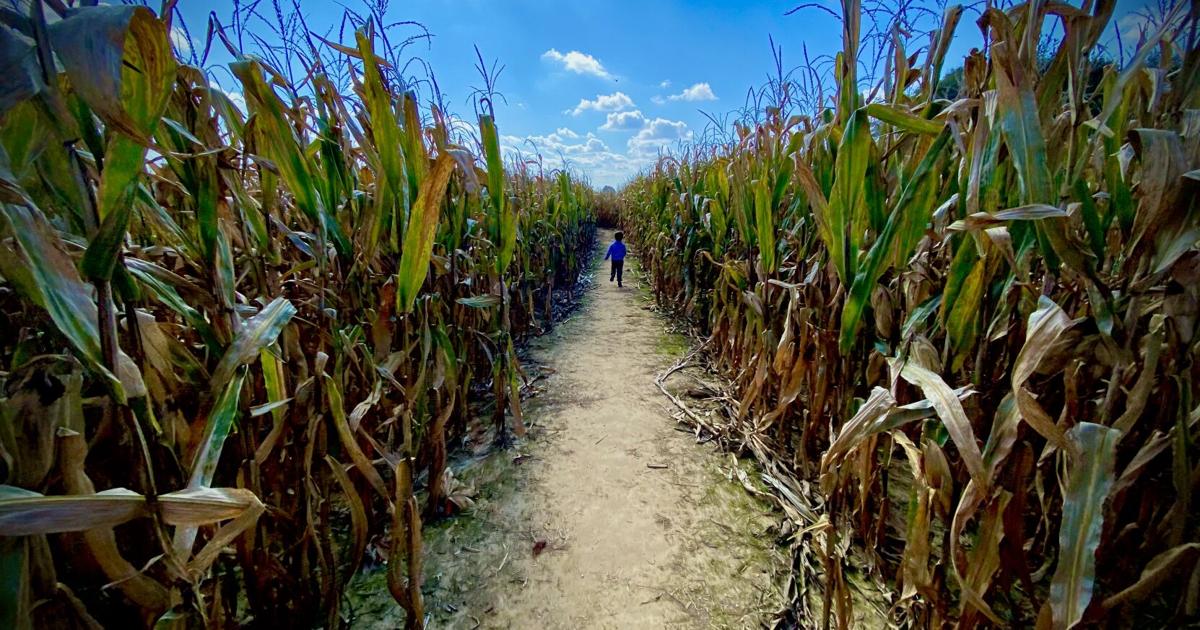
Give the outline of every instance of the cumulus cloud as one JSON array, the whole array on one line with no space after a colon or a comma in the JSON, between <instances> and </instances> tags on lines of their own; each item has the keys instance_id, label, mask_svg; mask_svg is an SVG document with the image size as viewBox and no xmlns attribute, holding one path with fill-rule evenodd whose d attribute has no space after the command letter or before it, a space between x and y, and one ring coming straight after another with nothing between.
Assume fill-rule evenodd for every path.
<instances>
[{"instance_id":1,"label":"cumulus cloud","mask_svg":"<svg viewBox=\"0 0 1200 630\"><path fill-rule=\"evenodd\" d=\"M672 95L667 98L672 101L682 101L693 102L718 100L708 82L701 82L684 89L681 93Z\"/></svg>"},{"instance_id":2,"label":"cumulus cloud","mask_svg":"<svg viewBox=\"0 0 1200 630\"><path fill-rule=\"evenodd\" d=\"M693 134L683 122L657 118L652 120L641 117L642 125L628 142L625 150L612 148L592 131L582 134L563 127L544 135L515 136L507 135L500 137L503 150L510 155L519 154L524 160L536 155L546 169L565 168L585 175L597 186L609 185L618 186L640 171L652 165L658 159L662 149L680 141L689 141ZM642 115L636 112L625 112L625 125L634 120L633 114Z\"/></svg>"},{"instance_id":3,"label":"cumulus cloud","mask_svg":"<svg viewBox=\"0 0 1200 630\"><path fill-rule=\"evenodd\" d=\"M170 31L169 36L172 44L181 55L190 56L194 49L192 42L183 29L178 26L173 26Z\"/></svg>"},{"instance_id":4,"label":"cumulus cloud","mask_svg":"<svg viewBox=\"0 0 1200 630\"><path fill-rule=\"evenodd\" d=\"M666 89L670 87L672 83L669 79L660 82L659 87L661 89Z\"/></svg>"},{"instance_id":5,"label":"cumulus cloud","mask_svg":"<svg viewBox=\"0 0 1200 630\"><path fill-rule=\"evenodd\" d=\"M600 112L621 111L634 108L634 103L631 98L622 92L617 92L607 95L599 95L593 100L581 99L578 105L573 110L568 110L572 115L577 116L586 111L591 110Z\"/></svg>"},{"instance_id":6,"label":"cumulus cloud","mask_svg":"<svg viewBox=\"0 0 1200 630\"><path fill-rule=\"evenodd\" d=\"M612 76L598 59L588 54L573 50L564 54L556 49L552 48L541 55L543 59L560 65L566 70L577 74L594 76L605 79L612 79Z\"/></svg>"},{"instance_id":7,"label":"cumulus cloud","mask_svg":"<svg viewBox=\"0 0 1200 630\"><path fill-rule=\"evenodd\" d=\"M1152 8L1153 3L1147 3L1147 6L1129 13L1119 18L1116 24L1116 31L1126 56L1132 55L1138 46L1150 35L1166 22L1170 14ZM1171 26L1177 28L1185 18L1186 13L1181 11L1175 14ZM1113 42L1110 36L1107 41L1113 46L1118 46L1118 42ZM1111 50L1114 55L1118 50Z\"/></svg>"},{"instance_id":8,"label":"cumulus cloud","mask_svg":"<svg viewBox=\"0 0 1200 630\"><path fill-rule=\"evenodd\" d=\"M663 147L682 141L690 141L693 135L684 122L665 119L660 117L653 120L647 120L639 132L628 140L627 145L631 155L645 157L657 155Z\"/></svg>"},{"instance_id":9,"label":"cumulus cloud","mask_svg":"<svg viewBox=\"0 0 1200 630\"><path fill-rule=\"evenodd\" d=\"M566 168L585 174L598 184L619 184L643 167L647 165L645 160L634 159L625 153L614 150L592 132L582 135L565 128L561 128L552 133L544 135L514 136L501 136L501 143L504 150L510 154L519 153L527 159L531 154L542 159L546 168Z\"/></svg>"},{"instance_id":10,"label":"cumulus cloud","mask_svg":"<svg viewBox=\"0 0 1200 630\"><path fill-rule=\"evenodd\" d=\"M1149 30L1150 26L1146 16L1136 13L1130 13L1120 18L1117 22L1117 29L1123 39L1130 43L1135 43L1145 30Z\"/></svg>"},{"instance_id":11,"label":"cumulus cloud","mask_svg":"<svg viewBox=\"0 0 1200 630\"><path fill-rule=\"evenodd\" d=\"M647 120L639 110L631 110L633 111L615 112L609 113L605 122L599 129L609 131L618 131L639 130L646 124Z\"/></svg>"}]
</instances>

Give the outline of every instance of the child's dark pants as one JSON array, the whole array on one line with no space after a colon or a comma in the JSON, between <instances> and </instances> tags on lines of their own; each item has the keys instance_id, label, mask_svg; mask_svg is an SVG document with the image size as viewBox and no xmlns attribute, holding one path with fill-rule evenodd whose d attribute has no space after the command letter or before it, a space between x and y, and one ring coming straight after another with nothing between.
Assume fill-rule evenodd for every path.
<instances>
[{"instance_id":1,"label":"child's dark pants","mask_svg":"<svg viewBox=\"0 0 1200 630\"><path fill-rule=\"evenodd\" d=\"M610 283L615 278L619 286L622 286L623 266L623 260L616 260L612 260L612 265L610 275Z\"/></svg>"}]
</instances>

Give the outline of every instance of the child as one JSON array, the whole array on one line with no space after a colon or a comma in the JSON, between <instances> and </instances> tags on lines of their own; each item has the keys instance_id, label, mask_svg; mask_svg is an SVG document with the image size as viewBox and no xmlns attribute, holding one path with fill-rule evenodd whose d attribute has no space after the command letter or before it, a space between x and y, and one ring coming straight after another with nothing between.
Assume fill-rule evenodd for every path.
<instances>
[{"instance_id":1,"label":"child","mask_svg":"<svg viewBox=\"0 0 1200 630\"><path fill-rule=\"evenodd\" d=\"M623 232L619 231L615 233L615 240L608 249L605 258L607 261L611 256L612 262L610 277L610 282L616 279L618 287L622 287L623 264L626 253L626 247L623 242Z\"/></svg>"}]
</instances>

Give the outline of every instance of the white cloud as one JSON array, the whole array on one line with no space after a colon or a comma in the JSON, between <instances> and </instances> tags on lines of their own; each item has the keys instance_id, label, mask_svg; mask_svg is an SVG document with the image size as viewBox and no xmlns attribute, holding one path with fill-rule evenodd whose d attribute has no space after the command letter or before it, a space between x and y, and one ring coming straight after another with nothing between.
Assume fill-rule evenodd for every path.
<instances>
[{"instance_id":1,"label":"white cloud","mask_svg":"<svg viewBox=\"0 0 1200 630\"><path fill-rule=\"evenodd\" d=\"M1132 55L1132 50L1136 47L1145 35L1153 32L1155 27L1151 22L1146 14L1135 12L1121 17L1117 22L1117 31L1124 45L1128 48L1127 53Z\"/></svg>"},{"instance_id":2,"label":"white cloud","mask_svg":"<svg viewBox=\"0 0 1200 630\"><path fill-rule=\"evenodd\" d=\"M690 140L692 136L685 123L659 118L652 120L642 118L643 126L628 142L626 151L613 149L593 132L581 134L562 127L547 135L513 136L501 136L502 149L510 154L519 152L525 160L537 155L546 169L565 168L586 175L594 186L619 186L638 172L654 164L659 157L661 149L676 142Z\"/></svg>"},{"instance_id":3,"label":"white cloud","mask_svg":"<svg viewBox=\"0 0 1200 630\"><path fill-rule=\"evenodd\" d=\"M1152 3L1147 3L1147 6L1127 14L1117 20L1116 29L1125 48L1126 55L1132 55L1140 43L1147 37L1156 31L1166 20L1167 15L1151 8ZM1176 14L1173 26L1177 28L1186 15L1181 11Z\"/></svg>"},{"instance_id":4,"label":"white cloud","mask_svg":"<svg viewBox=\"0 0 1200 630\"><path fill-rule=\"evenodd\" d=\"M546 168L567 168L586 175L597 185L617 185L648 164L645 160L632 159L628 154L614 151L592 132L582 135L562 128L548 135L512 136L501 136L501 143L504 150L510 153L520 152L526 158L536 155L542 159Z\"/></svg>"},{"instance_id":5,"label":"white cloud","mask_svg":"<svg viewBox=\"0 0 1200 630\"><path fill-rule=\"evenodd\" d=\"M661 89L665 89L670 87L672 83L669 79L667 79L659 83L659 88Z\"/></svg>"},{"instance_id":6,"label":"white cloud","mask_svg":"<svg viewBox=\"0 0 1200 630\"><path fill-rule=\"evenodd\" d=\"M686 101L690 102L703 101L710 101L717 100L717 97L707 82L693 84L691 87L685 89L680 93L667 97L672 101Z\"/></svg>"},{"instance_id":7,"label":"white cloud","mask_svg":"<svg viewBox=\"0 0 1200 630\"><path fill-rule=\"evenodd\" d=\"M193 43L182 28L175 26L170 29L170 38L171 42L178 52L185 56L190 56L193 51Z\"/></svg>"},{"instance_id":8,"label":"white cloud","mask_svg":"<svg viewBox=\"0 0 1200 630\"><path fill-rule=\"evenodd\" d=\"M651 97L651 101L655 104L662 105L666 103L666 99L661 96L658 95Z\"/></svg>"},{"instance_id":9,"label":"white cloud","mask_svg":"<svg viewBox=\"0 0 1200 630\"><path fill-rule=\"evenodd\" d=\"M621 112L613 112L608 114L606 121L599 129L609 131L632 130L638 130L645 126L647 120L639 110Z\"/></svg>"},{"instance_id":10,"label":"white cloud","mask_svg":"<svg viewBox=\"0 0 1200 630\"><path fill-rule=\"evenodd\" d=\"M690 141L693 135L684 122L680 121L674 121L662 118L657 118L653 120L648 120L639 132L629 139L627 145L631 155L644 157L657 155L662 148L680 141Z\"/></svg>"},{"instance_id":11,"label":"white cloud","mask_svg":"<svg viewBox=\"0 0 1200 630\"><path fill-rule=\"evenodd\" d=\"M568 110L572 115L577 116L583 112L588 110L592 110L601 112L616 111L620 111L633 108L634 104L631 98L622 92L617 92L607 95L599 95L593 100L581 99L578 105L572 110Z\"/></svg>"},{"instance_id":12,"label":"white cloud","mask_svg":"<svg viewBox=\"0 0 1200 630\"><path fill-rule=\"evenodd\" d=\"M561 64L564 69L578 74L594 76L605 79L613 79L612 75L607 71L599 60L591 55L573 50L564 54L553 48L542 54L542 59Z\"/></svg>"}]
</instances>

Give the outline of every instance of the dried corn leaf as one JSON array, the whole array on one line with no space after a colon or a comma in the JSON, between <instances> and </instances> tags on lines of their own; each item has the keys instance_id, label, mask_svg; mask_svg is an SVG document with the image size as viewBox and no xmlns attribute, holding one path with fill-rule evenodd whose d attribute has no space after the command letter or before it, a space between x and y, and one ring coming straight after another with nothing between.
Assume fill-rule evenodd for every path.
<instances>
[{"instance_id":1,"label":"dried corn leaf","mask_svg":"<svg viewBox=\"0 0 1200 630\"><path fill-rule=\"evenodd\" d=\"M149 507L144 496L124 488L115 488L91 495L47 496L12 486L0 485L0 536L18 536L83 531L100 527L111 527L149 514ZM247 490L228 488L195 488L166 493L157 498L165 524L179 526L199 526L236 518L247 512L258 509L261 503L255 495Z\"/></svg>"}]
</instances>

